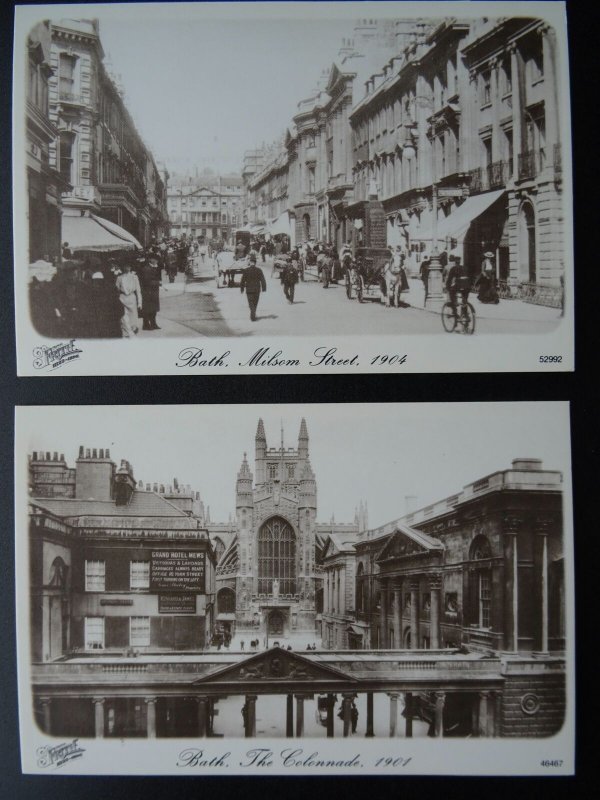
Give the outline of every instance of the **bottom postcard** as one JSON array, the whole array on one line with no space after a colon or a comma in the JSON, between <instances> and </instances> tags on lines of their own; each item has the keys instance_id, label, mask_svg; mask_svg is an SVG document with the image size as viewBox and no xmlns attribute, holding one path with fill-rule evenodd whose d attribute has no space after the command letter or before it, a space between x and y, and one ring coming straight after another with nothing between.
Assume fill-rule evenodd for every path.
<instances>
[{"instance_id":1,"label":"bottom postcard","mask_svg":"<svg viewBox=\"0 0 600 800\"><path fill-rule=\"evenodd\" d=\"M20 734L23 772L44 774L361 774L563 775L574 773L574 592L569 410L568 403L385 404L20 407L16 415L16 535Z\"/></svg>"}]
</instances>

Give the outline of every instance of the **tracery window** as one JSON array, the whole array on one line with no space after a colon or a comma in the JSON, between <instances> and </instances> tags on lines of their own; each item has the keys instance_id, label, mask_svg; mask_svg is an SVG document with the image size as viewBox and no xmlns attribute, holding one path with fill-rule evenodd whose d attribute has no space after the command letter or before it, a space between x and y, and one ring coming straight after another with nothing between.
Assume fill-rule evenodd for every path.
<instances>
[{"instance_id":1,"label":"tracery window","mask_svg":"<svg viewBox=\"0 0 600 800\"><path fill-rule=\"evenodd\" d=\"M258 590L260 594L272 594L274 580L279 580L279 594L294 594L296 589L296 547L295 536L290 524L278 517L273 517L265 522L261 527L258 534Z\"/></svg>"}]
</instances>

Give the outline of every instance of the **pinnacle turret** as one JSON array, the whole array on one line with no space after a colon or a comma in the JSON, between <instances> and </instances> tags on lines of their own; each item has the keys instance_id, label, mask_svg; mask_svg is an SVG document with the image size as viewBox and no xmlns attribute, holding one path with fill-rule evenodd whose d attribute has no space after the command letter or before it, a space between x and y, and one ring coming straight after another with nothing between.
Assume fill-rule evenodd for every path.
<instances>
[{"instance_id":1,"label":"pinnacle turret","mask_svg":"<svg viewBox=\"0 0 600 800\"><path fill-rule=\"evenodd\" d=\"M301 459L308 459L309 439L305 418L302 418L300 428L298 440L298 454Z\"/></svg>"},{"instance_id":2,"label":"pinnacle turret","mask_svg":"<svg viewBox=\"0 0 600 800\"><path fill-rule=\"evenodd\" d=\"M266 442L266 436L265 432L264 425L262 418L259 418L255 439L256 441L260 440Z\"/></svg>"}]
</instances>

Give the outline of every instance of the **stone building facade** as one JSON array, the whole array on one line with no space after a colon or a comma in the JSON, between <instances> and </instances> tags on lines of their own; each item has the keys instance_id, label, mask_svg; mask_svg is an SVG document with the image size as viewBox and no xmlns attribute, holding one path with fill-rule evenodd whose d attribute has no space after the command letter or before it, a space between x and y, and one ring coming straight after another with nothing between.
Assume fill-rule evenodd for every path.
<instances>
[{"instance_id":1,"label":"stone building facade","mask_svg":"<svg viewBox=\"0 0 600 800\"><path fill-rule=\"evenodd\" d=\"M358 521L345 525L333 522L328 525L317 522L317 482L309 458L309 435L304 418L300 426L297 447L284 447L283 436L279 447L268 447L263 421L259 420L255 440L255 465L253 474L245 455L236 480L236 521L235 532L217 565L217 622L225 623L228 630L246 637L292 637L297 634L314 637L322 606L321 551L326 535L340 530L351 536L358 534Z\"/></svg>"},{"instance_id":2,"label":"stone building facade","mask_svg":"<svg viewBox=\"0 0 600 800\"><path fill-rule=\"evenodd\" d=\"M242 182L239 176L229 175L185 180L174 176L168 189L167 204L171 236L218 241L232 244L234 231L242 226Z\"/></svg>"},{"instance_id":3,"label":"stone building facade","mask_svg":"<svg viewBox=\"0 0 600 800\"><path fill-rule=\"evenodd\" d=\"M98 20L52 20L50 27L52 37L49 86L49 117L58 134L50 145L49 162L69 188L61 194L65 215L78 217L84 214L95 214L129 232L144 246L163 231L167 215L164 179L167 173L158 169L152 154L144 143L125 104L123 90L108 73L105 65Z\"/></svg>"},{"instance_id":4,"label":"stone building facade","mask_svg":"<svg viewBox=\"0 0 600 800\"><path fill-rule=\"evenodd\" d=\"M35 451L30 458L31 630L33 661L42 662L92 653L120 655L185 650L202 650L207 644L213 625L215 558L208 533L201 525L199 497L187 487L161 487L162 494L135 483L132 466L128 462L114 463L108 449L81 449L74 468L68 466L62 454Z\"/></svg>"}]
</instances>

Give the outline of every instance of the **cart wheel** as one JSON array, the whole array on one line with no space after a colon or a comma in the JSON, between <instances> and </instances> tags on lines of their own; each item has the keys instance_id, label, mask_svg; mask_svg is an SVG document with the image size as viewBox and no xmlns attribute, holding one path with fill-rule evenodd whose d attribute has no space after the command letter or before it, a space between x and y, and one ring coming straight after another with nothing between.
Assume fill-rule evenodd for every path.
<instances>
[{"instance_id":1,"label":"cart wheel","mask_svg":"<svg viewBox=\"0 0 600 800\"><path fill-rule=\"evenodd\" d=\"M347 298L351 300L353 299L352 288L352 284L348 277L346 277L345 286Z\"/></svg>"}]
</instances>

